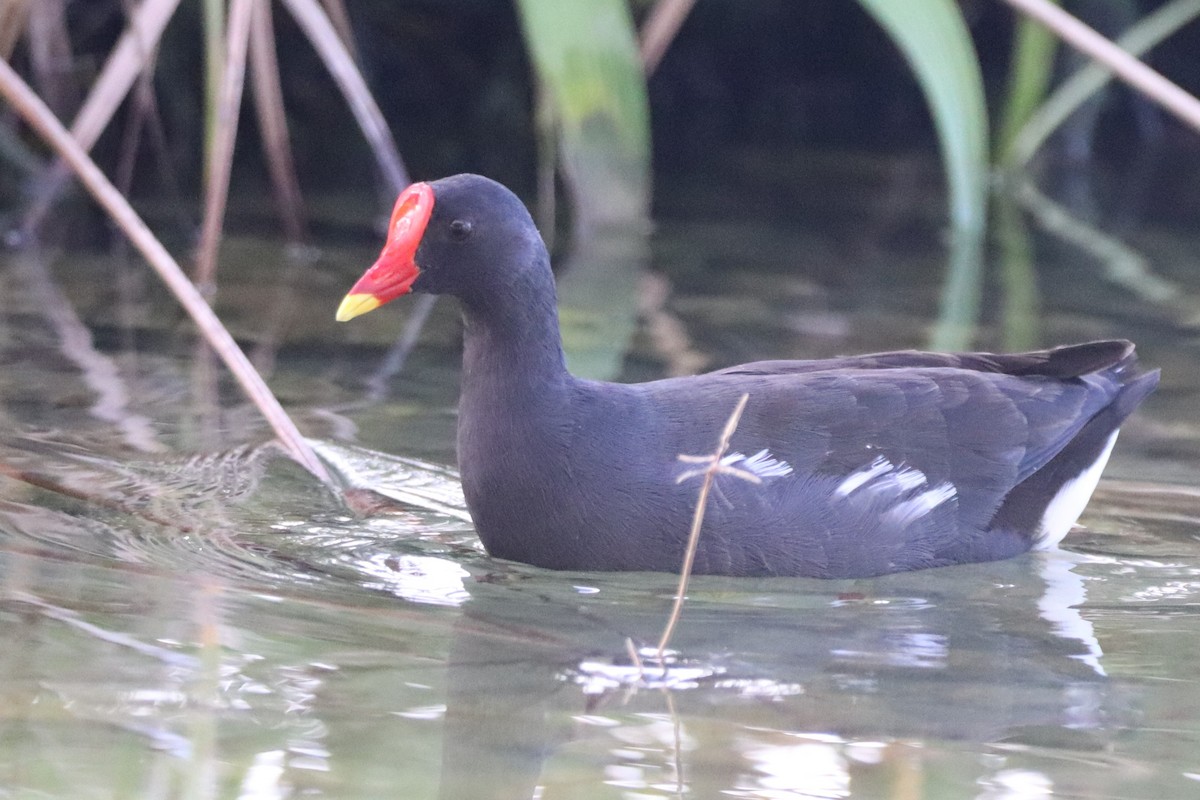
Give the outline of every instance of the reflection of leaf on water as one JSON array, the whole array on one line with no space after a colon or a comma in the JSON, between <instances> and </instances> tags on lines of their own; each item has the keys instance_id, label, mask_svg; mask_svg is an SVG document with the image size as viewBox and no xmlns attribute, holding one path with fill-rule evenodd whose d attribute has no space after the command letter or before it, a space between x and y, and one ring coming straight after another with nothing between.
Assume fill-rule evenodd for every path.
<instances>
[{"instance_id":1,"label":"reflection of leaf on water","mask_svg":"<svg viewBox=\"0 0 1200 800\"><path fill-rule=\"evenodd\" d=\"M983 233L986 227L988 125L981 73L970 35L958 5L944 0L929 0L923 3L896 3L883 0L860 0L862 5L888 33L908 61L924 93L938 133L947 178L952 234L946 283L938 323L932 335L932 349L963 349L969 346L978 320L982 281Z\"/></svg>"},{"instance_id":2,"label":"reflection of leaf on water","mask_svg":"<svg viewBox=\"0 0 1200 800\"><path fill-rule=\"evenodd\" d=\"M1033 249L1028 229L1013 197L1009 194L1000 192L996 198L996 237L1002 271L1004 349L1011 351L1032 350L1039 344L1038 290Z\"/></svg>"},{"instance_id":3,"label":"reflection of leaf on water","mask_svg":"<svg viewBox=\"0 0 1200 800\"><path fill-rule=\"evenodd\" d=\"M607 229L595 235L577 237L558 287L560 302L560 322L569 366L574 374L595 379L611 379L619 374L626 348L636 326L639 282L649 252L645 234L627 227L623 229Z\"/></svg>"},{"instance_id":4,"label":"reflection of leaf on water","mask_svg":"<svg viewBox=\"0 0 1200 800\"><path fill-rule=\"evenodd\" d=\"M1178 286L1154 272L1148 258L1098 227L1081 220L1064 206L1055 202L1042 193L1028 180L1017 181L1012 191L1017 201L1030 213L1041 228L1095 258L1104 267L1106 279L1134 295L1149 302L1164 304L1177 299L1182 292Z\"/></svg>"},{"instance_id":5,"label":"reflection of leaf on water","mask_svg":"<svg viewBox=\"0 0 1200 800\"><path fill-rule=\"evenodd\" d=\"M618 372L636 321L638 280L646 259L648 228L645 220L649 196L649 132L646 90L628 9L623 0L581 1L550 3L527 0L517 3L528 45L544 91L539 95L558 134L559 165L571 195L574 237L562 271L559 294L565 346L572 371L590 378L613 378ZM554 144L541 142L543 150Z\"/></svg>"}]
</instances>

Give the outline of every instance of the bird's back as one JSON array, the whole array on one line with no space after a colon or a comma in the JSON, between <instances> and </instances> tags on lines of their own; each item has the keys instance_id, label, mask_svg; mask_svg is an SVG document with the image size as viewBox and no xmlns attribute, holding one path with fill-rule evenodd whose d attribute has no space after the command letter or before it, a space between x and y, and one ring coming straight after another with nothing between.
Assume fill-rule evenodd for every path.
<instances>
[{"instance_id":1,"label":"bird's back","mask_svg":"<svg viewBox=\"0 0 1200 800\"><path fill-rule=\"evenodd\" d=\"M1101 468L1117 427L1154 387L1158 373L1137 376L1131 345L1107 342L1012 356L893 353L822 362L761 362L705 375L625 386L578 381L572 412L574 424L555 509L556 516L573 520L573 536L547 539L540 546L550 563L590 569L677 569L700 483L695 457L712 452L728 415L743 393L750 397L725 459L732 469L719 476L707 509L696 571L726 574L780 574L845 577L1002 558L1057 541L1073 523L1087 498L1059 504L1051 531L1043 519L1063 486Z\"/></svg>"}]
</instances>

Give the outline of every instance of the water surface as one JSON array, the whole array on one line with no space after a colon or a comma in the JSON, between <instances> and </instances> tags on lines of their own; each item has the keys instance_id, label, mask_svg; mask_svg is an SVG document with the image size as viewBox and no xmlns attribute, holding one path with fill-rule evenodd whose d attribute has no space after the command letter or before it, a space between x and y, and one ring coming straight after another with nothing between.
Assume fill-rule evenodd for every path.
<instances>
[{"instance_id":1,"label":"water surface","mask_svg":"<svg viewBox=\"0 0 1200 800\"><path fill-rule=\"evenodd\" d=\"M868 798L1190 797L1200 793L1200 507L1195 336L1196 233L1140 224L1121 232L1173 291L1157 300L1036 227L1037 289L1033 336L1042 344L1121 335L1137 340L1144 363L1164 367L1163 387L1125 428L1097 497L1060 553L860 581L695 579L667 669L632 663L658 639L676 585L671 575L555 573L487 558L474 536L452 473L459 330L453 305L442 301L401 373L378 398L366 388L412 305L406 300L345 327L332 323L333 308L375 248L324 244L314 261L289 264L280 243L235 239L226 250L217 308L348 487L348 499L323 488L266 444L268 433L142 266L84 253L9 253L0 272L0 764L0 794L13 797ZM810 357L924 345L937 312L943 258L936 172L921 160L819 161L815 169L780 171L749 156L714 175L669 181L660 187L639 331L623 361L622 378L640 379L764 358ZM997 252L986 285L981 345L1003 345L1007 303Z\"/></svg>"}]
</instances>

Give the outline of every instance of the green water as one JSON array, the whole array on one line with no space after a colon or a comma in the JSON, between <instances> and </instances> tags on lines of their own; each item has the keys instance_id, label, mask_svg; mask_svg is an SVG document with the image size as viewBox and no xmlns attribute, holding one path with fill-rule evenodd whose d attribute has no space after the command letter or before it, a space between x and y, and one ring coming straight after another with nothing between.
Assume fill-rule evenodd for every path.
<instances>
[{"instance_id":1,"label":"green water","mask_svg":"<svg viewBox=\"0 0 1200 800\"><path fill-rule=\"evenodd\" d=\"M628 651L657 641L675 588L671 575L555 573L488 559L471 533L452 472L458 365L456 311L444 301L383 401L371 401L365 388L413 304L409 299L343 327L331 320L338 299L375 250L324 243L314 260L289 264L279 243L236 239L226 250L217 307L301 425L350 486L349 505L263 444L268 434L228 378L198 353L192 331L141 265L80 253L8 253L0 275L0 797L125 798L672 798L1155 798L1200 796L1200 490L1199 359L1194 338L1196 233L1141 223L1120 232L1175 293L1156 300L1035 226L1038 294L1026 330L1040 345L1117 335L1137 339L1144 363L1164 368L1162 388L1126 426L1096 498L1061 553L862 581L696 579L667 671L637 672ZM749 161L714 175L662 184L641 294L647 301L621 377L639 379L763 358L809 357L923 345L937 316L943 254L936 173L926 162L886 161L865 168L830 160L798 178ZM998 244L985 279L981 345L999 348L1012 330Z\"/></svg>"}]
</instances>

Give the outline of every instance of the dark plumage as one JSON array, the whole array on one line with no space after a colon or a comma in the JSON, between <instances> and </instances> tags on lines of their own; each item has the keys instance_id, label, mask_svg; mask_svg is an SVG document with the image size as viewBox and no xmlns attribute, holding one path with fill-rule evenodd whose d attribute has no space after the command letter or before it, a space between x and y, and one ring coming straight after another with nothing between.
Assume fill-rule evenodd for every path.
<instances>
[{"instance_id":1,"label":"dark plumage","mask_svg":"<svg viewBox=\"0 0 1200 800\"><path fill-rule=\"evenodd\" d=\"M677 571L697 495L699 478L676 482L691 465L676 456L711 453L726 419L743 393L750 398L730 445L734 465L762 476L760 485L722 474L708 506L695 565L696 573L852 577L1002 558L1058 543L1081 512L1110 451L1118 426L1157 385L1158 371L1137 374L1133 344L1110 340L1015 355L897 352L819 361L763 361L697 376L626 385L576 379L564 367L548 254L524 206L509 190L480 176L462 175L411 188L400 199L385 253L345 299L338 318L347 319L408 290L455 295L462 304L466 328L458 450L465 495L479 534L491 555L557 569Z\"/></svg>"}]
</instances>

